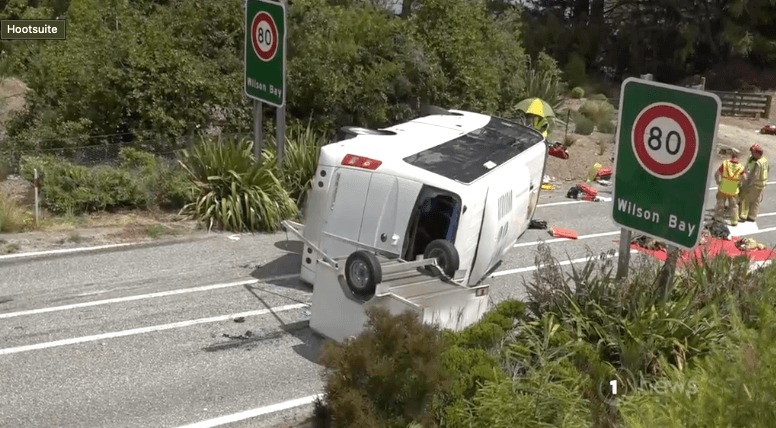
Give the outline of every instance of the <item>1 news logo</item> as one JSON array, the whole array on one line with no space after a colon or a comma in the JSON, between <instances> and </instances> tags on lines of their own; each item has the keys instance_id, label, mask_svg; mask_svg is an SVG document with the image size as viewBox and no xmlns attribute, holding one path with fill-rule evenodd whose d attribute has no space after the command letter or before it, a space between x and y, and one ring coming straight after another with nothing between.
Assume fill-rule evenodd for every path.
<instances>
[{"instance_id":1,"label":"1 news logo","mask_svg":"<svg viewBox=\"0 0 776 428\"><path fill-rule=\"evenodd\" d=\"M698 385L693 381L676 382L665 378L659 378L649 382L641 376L637 376L627 369L621 367L613 378L599 382L597 386L597 393L600 399L611 406L615 406L619 398L626 394L634 391L640 389L653 394L662 395L666 395L678 392L683 393L689 398L698 393Z\"/></svg>"},{"instance_id":2,"label":"1 news logo","mask_svg":"<svg viewBox=\"0 0 776 428\"><path fill-rule=\"evenodd\" d=\"M55 20L4 20L0 21L0 39L5 40L66 40L66 20L62 19Z\"/></svg>"}]
</instances>

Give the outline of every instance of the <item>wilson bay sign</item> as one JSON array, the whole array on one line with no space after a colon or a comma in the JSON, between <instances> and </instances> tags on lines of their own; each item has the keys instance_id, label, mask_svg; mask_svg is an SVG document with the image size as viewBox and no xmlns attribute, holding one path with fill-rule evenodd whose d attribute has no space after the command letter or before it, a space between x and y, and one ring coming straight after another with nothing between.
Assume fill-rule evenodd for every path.
<instances>
[{"instance_id":1,"label":"wilson bay sign","mask_svg":"<svg viewBox=\"0 0 776 428\"><path fill-rule=\"evenodd\" d=\"M716 133L719 121L721 102L716 94L629 77L622 83L616 140L617 144L614 171L612 216L615 223L624 228L632 230L686 250L697 247L703 222L703 210L709 195L711 159L716 147Z\"/></svg>"}]
</instances>

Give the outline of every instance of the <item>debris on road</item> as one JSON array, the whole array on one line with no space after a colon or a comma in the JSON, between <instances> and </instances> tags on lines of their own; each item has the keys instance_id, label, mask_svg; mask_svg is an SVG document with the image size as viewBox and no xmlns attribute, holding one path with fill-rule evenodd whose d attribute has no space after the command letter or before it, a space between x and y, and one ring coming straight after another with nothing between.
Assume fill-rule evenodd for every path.
<instances>
[{"instance_id":1,"label":"debris on road","mask_svg":"<svg viewBox=\"0 0 776 428\"><path fill-rule=\"evenodd\" d=\"M544 190L555 190L555 187L553 185L549 184L544 184L540 187Z\"/></svg>"},{"instance_id":2,"label":"debris on road","mask_svg":"<svg viewBox=\"0 0 776 428\"><path fill-rule=\"evenodd\" d=\"M578 234L572 230L568 229L564 229L554 226L548 231L551 236L559 238L578 239Z\"/></svg>"},{"instance_id":3,"label":"debris on road","mask_svg":"<svg viewBox=\"0 0 776 428\"><path fill-rule=\"evenodd\" d=\"M596 162L589 170L587 176L587 181L594 181L598 172L602 167L601 163Z\"/></svg>"},{"instance_id":4,"label":"debris on road","mask_svg":"<svg viewBox=\"0 0 776 428\"><path fill-rule=\"evenodd\" d=\"M706 235L700 244L692 251L682 251L677 261L677 268L685 264L691 262L696 262L701 265L704 257L712 257L720 255L725 255L731 258L741 256L746 256L753 262L764 262L770 260L776 259L776 252L770 249L757 245L752 249L741 249L739 246L747 247L752 245L752 243L737 237L733 237L729 240ZM661 261L665 261L667 257L667 252L665 248L648 248L635 242L631 244L631 248L653 257Z\"/></svg>"},{"instance_id":5,"label":"debris on road","mask_svg":"<svg viewBox=\"0 0 776 428\"><path fill-rule=\"evenodd\" d=\"M582 183L580 183L570 189L567 193L567 197L573 199L591 201L596 201L597 197L598 191L590 186L586 185Z\"/></svg>"},{"instance_id":6,"label":"debris on road","mask_svg":"<svg viewBox=\"0 0 776 428\"><path fill-rule=\"evenodd\" d=\"M776 125L771 124L763 127L759 132L761 134L772 135L776 135Z\"/></svg>"},{"instance_id":7,"label":"debris on road","mask_svg":"<svg viewBox=\"0 0 776 428\"><path fill-rule=\"evenodd\" d=\"M729 239L730 235L730 231L728 227L722 222L714 221L715 222L707 223L704 227L712 237L723 239Z\"/></svg>"},{"instance_id":8,"label":"debris on road","mask_svg":"<svg viewBox=\"0 0 776 428\"><path fill-rule=\"evenodd\" d=\"M239 318L235 318L234 321L236 323L242 323L246 320L245 319L244 317L237 317Z\"/></svg>"},{"instance_id":9,"label":"debris on road","mask_svg":"<svg viewBox=\"0 0 776 428\"><path fill-rule=\"evenodd\" d=\"M562 159L568 159L569 155L564 145L556 141L549 149L549 155Z\"/></svg>"},{"instance_id":10,"label":"debris on road","mask_svg":"<svg viewBox=\"0 0 776 428\"><path fill-rule=\"evenodd\" d=\"M531 220L529 225L529 229L547 229L547 222L542 220Z\"/></svg>"},{"instance_id":11,"label":"debris on road","mask_svg":"<svg viewBox=\"0 0 776 428\"><path fill-rule=\"evenodd\" d=\"M556 179L547 175L544 175L542 182L542 184L549 184Z\"/></svg>"}]
</instances>

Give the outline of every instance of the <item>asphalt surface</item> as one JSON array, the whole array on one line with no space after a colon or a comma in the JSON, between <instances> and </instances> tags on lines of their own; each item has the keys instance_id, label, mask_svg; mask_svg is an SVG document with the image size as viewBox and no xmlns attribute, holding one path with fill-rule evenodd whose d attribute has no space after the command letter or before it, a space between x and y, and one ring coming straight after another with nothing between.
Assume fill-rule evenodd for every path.
<instances>
[{"instance_id":1,"label":"asphalt surface","mask_svg":"<svg viewBox=\"0 0 776 428\"><path fill-rule=\"evenodd\" d=\"M310 404L279 411L273 406L321 392L321 367L316 363L323 341L306 326L313 289L298 283L301 243L282 233L266 235L221 235L203 241L94 253L72 254L58 257L0 260L0 427L198 427L271 427L309 412ZM491 279L491 299L525 298L524 280L531 281L538 240L547 242L560 262L618 249L619 231L610 219L611 203L571 201L564 196L569 185L543 194L534 218L578 232L579 240L554 239L544 230L528 230L506 256L497 276ZM776 245L776 191L772 184L767 191L756 226L764 231L750 235L762 243ZM249 411L253 417L238 416L220 420L214 419ZM715 191L710 190L708 208L713 207Z\"/></svg>"}]
</instances>

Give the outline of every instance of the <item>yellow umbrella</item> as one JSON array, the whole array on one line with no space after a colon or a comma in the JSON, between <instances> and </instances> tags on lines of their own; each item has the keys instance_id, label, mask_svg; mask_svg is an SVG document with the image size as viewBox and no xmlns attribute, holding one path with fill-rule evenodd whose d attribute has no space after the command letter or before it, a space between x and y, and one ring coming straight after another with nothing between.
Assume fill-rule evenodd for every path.
<instances>
[{"instance_id":1,"label":"yellow umbrella","mask_svg":"<svg viewBox=\"0 0 776 428\"><path fill-rule=\"evenodd\" d=\"M554 113L550 105L546 102L539 98L530 98L523 100L516 105L516 108L523 111L527 114L532 114L537 115L543 117L555 117Z\"/></svg>"}]
</instances>

